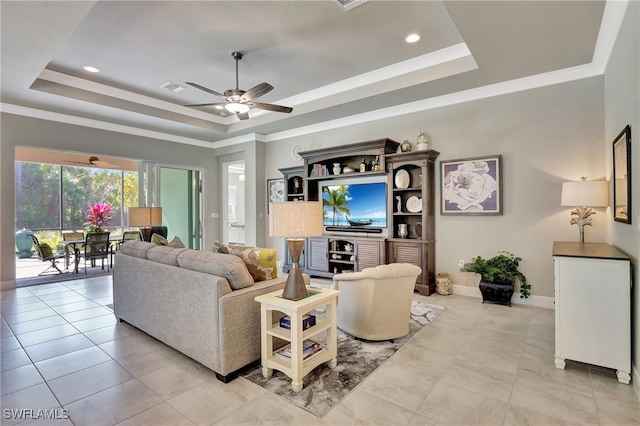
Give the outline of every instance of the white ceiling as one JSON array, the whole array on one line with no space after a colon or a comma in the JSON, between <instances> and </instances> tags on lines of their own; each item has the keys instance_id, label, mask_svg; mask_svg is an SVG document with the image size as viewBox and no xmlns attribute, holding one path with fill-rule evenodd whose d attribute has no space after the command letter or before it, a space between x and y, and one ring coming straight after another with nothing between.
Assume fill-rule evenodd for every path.
<instances>
[{"instance_id":1,"label":"white ceiling","mask_svg":"<svg viewBox=\"0 0 640 426\"><path fill-rule=\"evenodd\" d=\"M324 126L334 126L507 92L602 74L627 3L596 1L370 1L345 13L334 1L46 1L1 1L1 98L3 111L207 146L219 146L259 135L264 141ZM215 96L185 85L189 80L219 92L235 87L235 65L231 55L234 50L246 54L239 64L240 88L246 90L264 81L275 88L255 101L294 107L291 114L250 110L250 120L239 121L235 116L223 117L214 108L191 108L182 105L220 101ZM404 43L405 34L417 30L423 38L415 44ZM178 94L160 87L168 81L187 87ZM84 72L84 64L101 68L99 75Z\"/></svg>"}]
</instances>

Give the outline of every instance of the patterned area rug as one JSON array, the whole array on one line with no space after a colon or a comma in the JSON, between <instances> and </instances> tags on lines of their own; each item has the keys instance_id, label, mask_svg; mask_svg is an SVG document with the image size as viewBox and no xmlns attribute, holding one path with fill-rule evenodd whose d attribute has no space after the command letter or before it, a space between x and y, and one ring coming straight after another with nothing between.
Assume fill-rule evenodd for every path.
<instances>
[{"instance_id":1,"label":"patterned area rug","mask_svg":"<svg viewBox=\"0 0 640 426\"><path fill-rule=\"evenodd\" d=\"M338 363L335 369L328 368L326 364L320 365L304 378L304 389L298 393L293 392L290 378L275 369L272 376L268 381L262 375L261 366L240 374L244 378L284 398L290 402L309 411L317 416L321 417L394 354L399 349L412 338L414 334L427 324L435 320L446 308L414 301L412 305L410 325L410 331L408 335L392 341L375 342L360 340L338 329ZM314 314L322 315L321 311Z\"/></svg>"}]
</instances>

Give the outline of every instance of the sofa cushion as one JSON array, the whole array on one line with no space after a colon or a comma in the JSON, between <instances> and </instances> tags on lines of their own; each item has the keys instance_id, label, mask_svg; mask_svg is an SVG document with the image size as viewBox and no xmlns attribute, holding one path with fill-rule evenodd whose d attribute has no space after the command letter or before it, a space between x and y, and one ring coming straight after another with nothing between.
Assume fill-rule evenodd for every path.
<instances>
[{"instance_id":1,"label":"sofa cushion","mask_svg":"<svg viewBox=\"0 0 640 426\"><path fill-rule=\"evenodd\" d=\"M217 242L214 250L221 253L236 255L244 261L250 274L256 282L271 279L277 278L277 252L275 249L255 247L230 245L222 245Z\"/></svg>"},{"instance_id":2,"label":"sofa cushion","mask_svg":"<svg viewBox=\"0 0 640 426\"><path fill-rule=\"evenodd\" d=\"M232 289L236 290L253 285L254 281L242 260L235 256L207 251L191 250L187 250L178 255L177 260L180 267L196 271L220 276L226 278Z\"/></svg>"},{"instance_id":3,"label":"sofa cushion","mask_svg":"<svg viewBox=\"0 0 640 426\"><path fill-rule=\"evenodd\" d=\"M154 246L147 251L147 258L152 261L174 266L179 266L177 259L180 254L189 249L185 248L177 248L165 246Z\"/></svg>"},{"instance_id":4,"label":"sofa cushion","mask_svg":"<svg viewBox=\"0 0 640 426\"><path fill-rule=\"evenodd\" d=\"M149 242L132 240L129 240L124 242L121 246L120 251L124 254L144 259L147 259L147 251L155 246L154 244Z\"/></svg>"}]
</instances>

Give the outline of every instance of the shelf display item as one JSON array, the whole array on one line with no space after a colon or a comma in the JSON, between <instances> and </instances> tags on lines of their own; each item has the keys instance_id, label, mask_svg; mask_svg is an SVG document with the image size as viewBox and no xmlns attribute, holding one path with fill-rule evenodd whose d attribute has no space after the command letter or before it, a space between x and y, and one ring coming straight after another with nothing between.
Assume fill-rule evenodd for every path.
<instances>
[{"instance_id":1,"label":"shelf display item","mask_svg":"<svg viewBox=\"0 0 640 426\"><path fill-rule=\"evenodd\" d=\"M417 139L417 150L420 151L425 151L429 149L429 145L427 136L426 135L424 130L419 132L420 133Z\"/></svg>"},{"instance_id":2,"label":"shelf display item","mask_svg":"<svg viewBox=\"0 0 640 426\"><path fill-rule=\"evenodd\" d=\"M408 231L407 224L398 224L398 236L401 238L406 238L408 235Z\"/></svg>"},{"instance_id":3,"label":"shelf display item","mask_svg":"<svg viewBox=\"0 0 640 426\"><path fill-rule=\"evenodd\" d=\"M408 212L413 213L418 213L422 211L422 199L416 196L410 196L406 203L406 208Z\"/></svg>"},{"instance_id":4,"label":"shelf display item","mask_svg":"<svg viewBox=\"0 0 640 426\"><path fill-rule=\"evenodd\" d=\"M410 176L406 169L401 169L397 171L395 178L395 183L396 187L401 189L408 188L410 184Z\"/></svg>"}]
</instances>

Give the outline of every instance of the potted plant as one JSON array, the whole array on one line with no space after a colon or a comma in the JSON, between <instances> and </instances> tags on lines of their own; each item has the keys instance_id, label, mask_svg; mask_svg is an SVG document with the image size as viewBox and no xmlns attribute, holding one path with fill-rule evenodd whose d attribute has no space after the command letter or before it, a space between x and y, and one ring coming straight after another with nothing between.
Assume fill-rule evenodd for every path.
<instances>
[{"instance_id":1,"label":"potted plant","mask_svg":"<svg viewBox=\"0 0 640 426\"><path fill-rule=\"evenodd\" d=\"M525 299L530 296L530 286L527 282L525 275L518 270L519 263L522 259L511 253L503 251L500 251L497 255L489 259L484 259L480 256L473 258L471 262L465 263L461 266L460 270L464 272L472 272L481 275L480 288L483 298L483 302L487 302L503 304L510 306L510 299L513 294L515 281L520 280L520 298Z\"/></svg>"}]
</instances>

